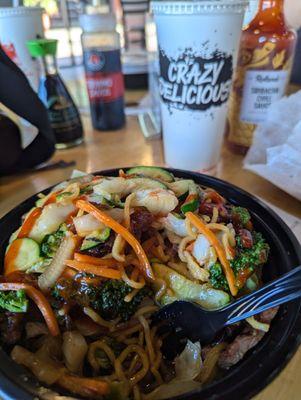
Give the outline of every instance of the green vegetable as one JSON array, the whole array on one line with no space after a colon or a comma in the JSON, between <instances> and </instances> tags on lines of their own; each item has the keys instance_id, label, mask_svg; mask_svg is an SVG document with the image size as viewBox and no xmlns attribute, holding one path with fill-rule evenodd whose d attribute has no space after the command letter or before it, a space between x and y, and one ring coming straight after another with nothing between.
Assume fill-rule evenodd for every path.
<instances>
[{"instance_id":1,"label":"green vegetable","mask_svg":"<svg viewBox=\"0 0 301 400\"><path fill-rule=\"evenodd\" d=\"M259 286L259 280L255 272L252 276L247 279L246 284L245 286L247 290L251 292L257 290Z\"/></svg>"},{"instance_id":2,"label":"green vegetable","mask_svg":"<svg viewBox=\"0 0 301 400\"><path fill-rule=\"evenodd\" d=\"M93 190L93 186L91 185L89 185L85 187L80 189L80 195L89 193Z\"/></svg>"},{"instance_id":3,"label":"green vegetable","mask_svg":"<svg viewBox=\"0 0 301 400\"><path fill-rule=\"evenodd\" d=\"M123 298L133 290L132 288L122 281L113 280L109 280L102 284L100 288L96 289L93 296L94 298L92 301L92 307L105 319L113 319L119 317L124 321L126 321L130 319L132 315L136 312L138 307L142 301L144 297L150 295L150 290L146 287L142 288L133 298L131 302L125 302Z\"/></svg>"},{"instance_id":4,"label":"green vegetable","mask_svg":"<svg viewBox=\"0 0 301 400\"><path fill-rule=\"evenodd\" d=\"M129 183L129 185L133 185L133 191L139 190L156 189L160 188L163 189L167 189L167 188L166 184L159 180L153 179L154 178L136 176L136 177L131 178L128 179Z\"/></svg>"},{"instance_id":5,"label":"green vegetable","mask_svg":"<svg viewBox=\"0 0 301 400\"><path fill-rule=\"evenodd\" d=\"M208 310L211 310L223 307L230 302L230 295L222 290L217 290L211 287L207 284L199 284L191 281L163 264L156 263L152 265L155 273L156 277L163 279L166 283L168 289L159 302L165 305L177 300L189 300L194 301L199 304L204 308ZM159 289L155 283L155 290Z\"/></svg>"},{"instance_id":6,"label":"green vegetable","mask_svg":"<svg viewBox=\"0 0 301 400\"><path fill-rule=\"evenodd\" d=\"M6 310L12 312L19 313L23 313L27 312L28 305L28 301L26 297L25 292L24 290L19 290L17 291L0 291L0 309Z\"/></svg>"},{"instance_id":7,"label":"green vegetable","mask_svg":"<svg viewBox=\"0 0 301 400\"><path fill-rule=\"evenodd\" d=\"M181 212L184 214L190 211L191 212L193 212L198 209L200 203L199 201L199 197L196 193L195 195L188 195L188 196L184 203L181 207Z\"/></svg>"},{"instance_id":8,"label":"green vegetable","mask_svg":"<svg viewBox=\"0 0 301 400\"><path fill-rule=\"evenodd\" d=\"M211 266L210 271L210 282L212 286L216 289L225 290L223 291L229 292L229 288L228 283L225 276L220 263L216 262L215 264Z\"/></svg>"},{"instance_id":9,"label":"green vegetable","mask_svg":"<svg viewBox=\"0 0 301 400\"><path fill-rule=\"evenodd\" d=\"M232 218L234 221L244 226L250 221L251 217L249 212L246 208L237 206L232 206L231 208Z\"/></svg>"},{"instance_id":10,"label":"green vegetable","mask_svg":"<svg viewBox=\"0 0 301 400\"><path fill-rule=\"evenodd\" d=\"M14 261L15 268L21 271L25 271L40 260L40 247L38 243L32 239L28 238L23 238L21 239L15 239L17 240L21 243L19 249L18 253Z\"/></svg>"},{"instance_id":11,"label":"green vegetable","mask_svg":"<svg viewBox=\"0 0 301 400\"><path fill-rule=\"evenodd\" d=\"M65 223L62 223L56 232L46 235L42 241L41 246L41 256L47 258L53 258L57 251L59 246L67 231L67 227Z\"/></svg>"},{"instance_id":12,"label":"green vegetable","mask_svg":"<svg viewBox=\"0 0 301 400\"><path fill-rule=\"evenodd\" d=\"M80 249L81 251L90 249L104 242L109 238L111 230L110 228L106 228L102 231L98 230L94 231L90 234L86 236L82 244Z\"/></svg>"},{"instance_id":13,"label":"green vegetable","mask_svg":"<svg viewBox=\"0 0 301 400\"><path fill-rule=\"evenodd\" d=\"M138 166L129 169L126 172L127 175L135 174L148 177L150 178L162 180L164 182L173 182L174 178L172 174L163 168L151 166Z\"/></svg>"},{"instance_id":14,"label":"green vegetable","mask_svg":"<svg viewBox=\"0 0 301 400\"><path fill-rule=\"evenodd\" d=\"M250 269L248 270L254 271L255 268L266 263L268 258L269 250L269 246L265 240L261 233L256 232L252 232L253 240L253 244L252 248L248 249L242 247L239 239L237 242L237 249L238 251L236 257L230 263L232 268L236 274L241 270Z\"/></svg>"},{"instance_id":15,"label":"green vegetable","mask_svg":"<svg viewBox=\"0 0 301 400\"><path fill-rule=\"evenodd\" d=\"M44 258L40 257L38 261L34 264L30 266L31 267L26 270L27 273L43 273L47 269L50 264L52 260L53 259L48 258Z\"/></svg>"},{"instance_id":16,"label":"green vegetable","mask_svg":"<svg viewBox=\"0 0 301 400\"><path fill-rule=\"evenodd\" d=\"M197 186L193 180L178 180L174 182L168 184L168 188L174 192L177 197L178 197L188 192L191 193L197 193L198 189L197 190Z\"/></svg>"},{"instance_id":17,"label":"green vegetable","mask_svg":"<svg viewBox=\"0 0 301 400\"><path fill-rule=\"evenodd\" d=\"M200 202L200 191L197 185L192 181L188 180L187 183L188 195L185 200L181 207L181 211L183 215L184 214L188 212L193 212L198 209ZM181 195L178 197L182 197Z\"/></svg>"},{"instance_id":18,"label":"green vegetable","mask_svg":"<svg viewBox=\"0 0 301 400\"><path fill-rule=\"evenodd\" d=\"M264 264L267 260L269 251L269 247L261 233L254 232L252 233L253 239L253 246L249 250L243 247L239 236L236 237L236 249L237 251L236 256L230 263L230 264L236 276L241 270L247 270L250 272L255 271L256 267ZM216 262L210 269L210 284L216 289L220 289L229 292L228 284L220 263ZM258 278L254 273L246 282L247 289L251 291L256 289L258 286Z\"/></svg>"},{"instance_id":19,"label":"green vegetable","mask_svg":"<svg viewBox=\"0 0 301 400\"><path fill-rule=\"evenodd\" d=\"M63 192L57 195L56 198L58 201L59 201L63 199L72 195L74 193L70 192L66 191L67 192Z\"/></svg>"},{"instance_id":20,"label":"green vegetable","mask_svg":"<svg viewBox=\"0 0 301 400\"><path fill-rule=\"evenodd\" d=\"M45 197L47 196L43 195L43 197L42 197L37 200L36 201L35 203L36 207L42 207L45 201Z\"/></svg>"}]
</instances>

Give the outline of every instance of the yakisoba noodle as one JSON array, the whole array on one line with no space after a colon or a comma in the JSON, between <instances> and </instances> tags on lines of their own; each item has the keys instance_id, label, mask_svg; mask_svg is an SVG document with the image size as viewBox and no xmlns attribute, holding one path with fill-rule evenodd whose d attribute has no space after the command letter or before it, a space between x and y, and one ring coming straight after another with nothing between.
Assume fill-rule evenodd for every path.
<instances>
[{"instance_id":1,"label":"yakisoba noodle","mask_svg":"<svg viewBox=\"0 0 301 400\"><path fill-rule=\"evenodd\" d=\"M126 243L124 239L123 239L121 235L117 234L112 248L112 257L116 260L120 262L124 262L125 261L124 248Z\"/></svg>"},{"instance_id":2,"label":"yakisoba noodle","mask_svg":"<svg viewBox=\"0 0 301 400\"><path fill-rule=\"evenodd\" d=\"M14 344L12 356L15 361L24 365L45 384L53 383L76 397L85 397L90 399L153 400L168 398L175 383L184 379L185 387L200 388L214 377L214 370L220 375L224 367L231 362L226 359L234 340L239 341L239 336L227 338L227 331L220 335L225 342L213 344L201 351L206 344L186 342L172 361L165 359L164 349L171 337L161 326L152 324L152 316L162 306L176 300L189 300L197 302L207 310L225 306L251 287L256 288L260 283L260 271L268 256L268 246L260 233L254 231L250 214L245 208L232 205L221 195L212 189L204 189L191 180L180 179L160 168L136 167L128 171L120 171L119 177L86 176L60 185L45 197L40 196L35 208L26 217L25 237L16 239L17 233L13 234L5 259L3 276L0 281L0 302L10 308L3 315L4 323L0 325L1 338L9 352ZM3 330L17 314L21 313L20 332L12 337L17 341L9 344ZM268 330L269 324L251 319L245 323L254 343L255 329ZM76 239L76 246L66 260L62 255L62 246L70 235ZM42 312L37 320L28 311L28 301L34 301ZM57 371L67 371L69 375L50 375L54 364ZM195 363L200 370L196 377L189 376ZM26 323L31 323L31 339L26 338ZM239 349L235 360L242 358L244 352ZM41 374L36 365L46 366ZM36 295L28 297L33 290Z\"/></svg>"}]
</instances>

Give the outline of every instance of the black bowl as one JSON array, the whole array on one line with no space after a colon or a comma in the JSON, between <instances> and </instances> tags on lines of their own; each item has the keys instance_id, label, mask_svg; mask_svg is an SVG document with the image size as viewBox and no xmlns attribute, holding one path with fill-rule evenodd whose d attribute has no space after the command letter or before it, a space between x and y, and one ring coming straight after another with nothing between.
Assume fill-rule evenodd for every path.
<instances>
[{"instance_id":1,"label":"black bowl","mask_svg":"<svg viewBox=\"0 0 301 400\"><path fill-rule=\"evenodd\" d=\"M216 400L249 399L271 382L293 356L299 346L301 335L301 300L296 300L281 307L276 317L273 321L270 331L256 347L247 353L243 360L231 369L220 379L207 386L202 390L187 394L173 399L190 400L197 399ZM251 212L255 227L264 234L271 248L271 254L268 265L265 265L263 278L266 282L283 274L301 263L301 248L296 238L284 222L267 206L250 194L230 184L216 178L180 170L170 170L175 176L192 179L202 185L214 188L233 203L248 208ZM0 399L33 400L37 395L38 382L27 372L11 360L4 351L0 349ZM0 260L3 260L5 248L9 237L13 231L17 229L20 223L21 216L31 208L36 200L36 196L32 196L2 218L0 222ZM118 175L118 169L99 172L103 175ZM47 193L50 189L43 191Z\"/></svg>"}]
</instances>

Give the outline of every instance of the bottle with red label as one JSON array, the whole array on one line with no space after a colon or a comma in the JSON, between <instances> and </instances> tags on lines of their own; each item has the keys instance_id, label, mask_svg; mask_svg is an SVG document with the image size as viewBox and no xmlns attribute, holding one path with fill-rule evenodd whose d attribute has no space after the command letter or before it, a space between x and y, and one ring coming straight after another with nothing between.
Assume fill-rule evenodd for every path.
<instances>
[{"instance_id":1,"label":"bottle with red label","mask_svg":"<svg viewBox=\"0 0 301 400\"><path fill-rule=\"evenodd\" d=\"M83 30L82 38L83 54L87 87L90 104L92 122L94 129L101 130L112 130L121 128L125 124L124 101L124 84L121 66L120 51L120 41L119 34L115 31L116 21L113 14L99 14L85 14L80 17L80 23Z\"/></svg>"}]
</instances>

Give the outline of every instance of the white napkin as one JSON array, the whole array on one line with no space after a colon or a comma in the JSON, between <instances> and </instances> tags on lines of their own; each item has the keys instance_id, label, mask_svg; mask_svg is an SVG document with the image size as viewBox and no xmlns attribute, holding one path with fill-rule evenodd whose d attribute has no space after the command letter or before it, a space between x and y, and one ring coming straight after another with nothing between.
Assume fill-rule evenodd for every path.
<instances>
[{"instance_id":1,"label":"white napkin","mask_svg":"<svg viewBox=\"0 0 301 400\"><path fill-rule=\"evenodd\" d=\"M254 141L244 161L244 167L249 170L263 177L301 201L301 91L290 96L283 98L273 104L270 108L265 122L258 127L254 135Z\"/></svg>"}]
</instances>

